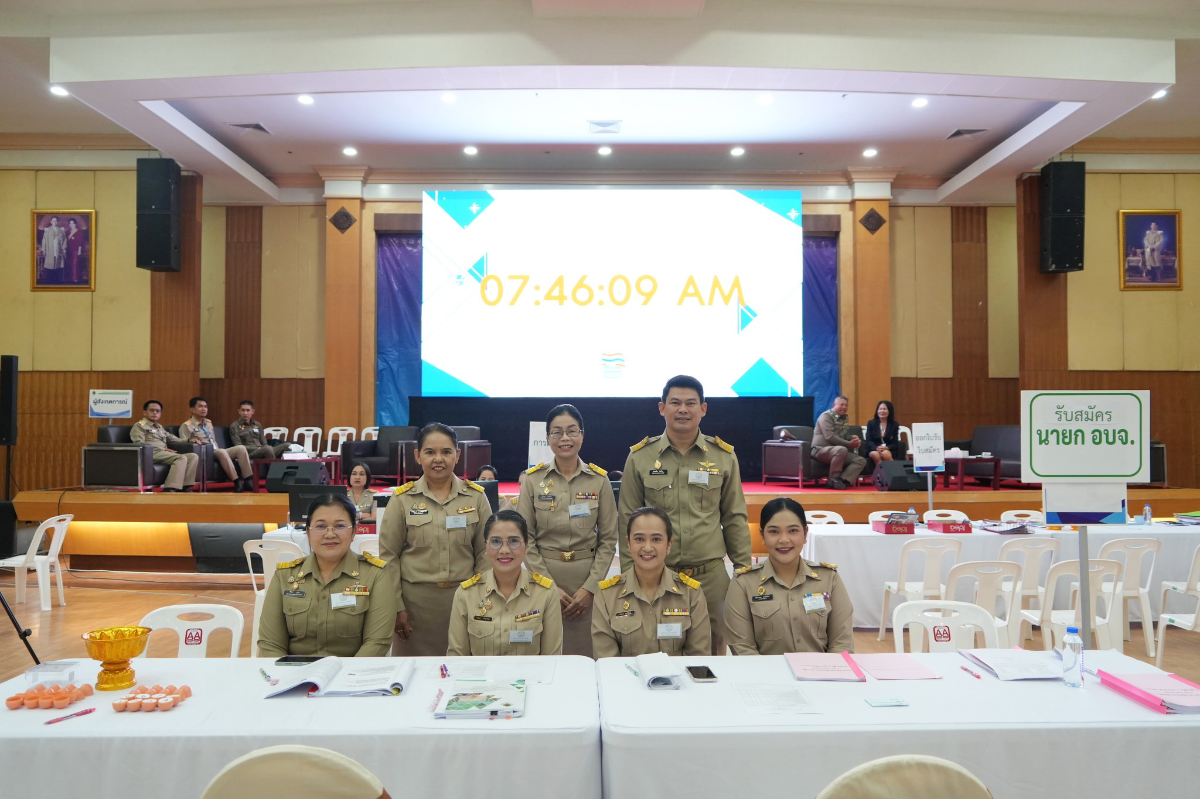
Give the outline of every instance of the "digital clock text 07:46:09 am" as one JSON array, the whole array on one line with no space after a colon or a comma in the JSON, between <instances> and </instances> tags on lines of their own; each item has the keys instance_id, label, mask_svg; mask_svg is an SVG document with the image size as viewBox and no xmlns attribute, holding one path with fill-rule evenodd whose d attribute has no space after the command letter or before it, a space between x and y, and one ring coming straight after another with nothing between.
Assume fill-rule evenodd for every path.
<instances>
[{"instance_id":1,"label":"digital clock text 07:46:09 am","mask_svg":"<svg viewBox=\"0 0 1200 799\"><path fill-rule=\"evenodd\" d=\"M534 285L529 293L525 293L531 279L529 275L486 275L480 283L480 297L485 305L495 307L507 301L507 305L514 306L524 297L526 302L532 301L534 305L553 303L563 306L569 302L577 306L602 305L623 306L634 300L643 306L650 304L659 289L658 279L650 275L642 275L632 278L622 275L614 275L605 282L592 286L584 273L568 290L566 276L556 276L543 294L541 285ZM713 276L706 296L696 276L691 275L686 278L677 296L676 305L681 306L693 302L700 306L735 303L740 306L745 304L740 278L736 275L726 286L717 276Z\"/></svg>"}]
</instances>

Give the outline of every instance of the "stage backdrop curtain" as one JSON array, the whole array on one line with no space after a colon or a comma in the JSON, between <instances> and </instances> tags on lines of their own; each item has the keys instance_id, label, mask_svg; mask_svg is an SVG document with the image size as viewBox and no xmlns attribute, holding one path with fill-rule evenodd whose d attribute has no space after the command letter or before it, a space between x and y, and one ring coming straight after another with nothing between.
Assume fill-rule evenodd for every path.
<instances>
[{"instance_id":1,"label":"stage backdrop curtain","mask_svg":"<svg viewBox=\"0 0 1200 799\"><path fill-rule=\"evenodd\" d=\"M421 393L421 310L422 288L422 240L419 234L377 234L377 314L376 421L379 426L404 425L409 424L409 397Z\"/></svg>"},{"instance_id":2,"label":"stage backdrop curtain","mask_svg":"<svg viewBox=\"0 0 1200 799\"><path fill-rule=\"evenodd\" d=\"M805 236L803 251L803 314L804 394L814 397L814 414L818 415L831 407L840 389L840 376L838 334L838 243L835 237Z\"/></svg>"}]
</instances>

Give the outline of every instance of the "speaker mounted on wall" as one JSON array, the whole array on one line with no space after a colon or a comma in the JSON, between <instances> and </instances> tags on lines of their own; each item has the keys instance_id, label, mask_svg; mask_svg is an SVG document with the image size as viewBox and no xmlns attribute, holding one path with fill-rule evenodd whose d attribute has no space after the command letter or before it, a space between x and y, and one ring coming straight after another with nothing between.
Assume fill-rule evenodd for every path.
<instances>
[{"instance_id":1,"label":"speaker mounted on wall","mask_svg":"<svg viewBox=\"0 0 1200 799\"><path fill-rule=\"evenodd\" d=\"M136 261L139 268L163 272L179 272L181 267L181 215L180 211L181 169L173 159L155 159L137 159L137 212Z\"/></svg>"},{"instance_id":2,"label":"speaker mounted on wall","mask_svg":"<svg viewBox=\"0 0 1200 799\"><path fill-rule=\"evenodd\" d=\"M13 447L17 442L18 357L11 355L0 356L0 446Z\"/></svg>"},{"instance_id":3,"label":"speaker mounted on wall","mask_svg":"<svg viewBox=\"0 0 1200 799\"><path fill-rule=\"evenodd\" d=\"M1084 268L1084 225L1086 174L1086 164L1079 161L1050 162L1041 169L1040 194L1040 272L1052 274L1079 271Z\"/></svg>"}]
</instances>

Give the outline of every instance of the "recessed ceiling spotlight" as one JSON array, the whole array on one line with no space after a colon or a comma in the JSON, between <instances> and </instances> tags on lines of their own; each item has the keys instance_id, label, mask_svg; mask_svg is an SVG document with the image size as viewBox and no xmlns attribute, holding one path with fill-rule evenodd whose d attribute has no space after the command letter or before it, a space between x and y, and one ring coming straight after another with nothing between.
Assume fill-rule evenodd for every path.
<instances>
[{"instance_id":1,"label":"recessed ceiling spotlight","mask_svg":"<svg viewBox=\"0 0 1200 799\"><path fill-rule=\"evenodd\" d=\"M451 104L456 102L457 98L455 94L450 92L447 92L442 94L441 98L444 103Z\"/></svg>"},{"instance_id":2,"label":"recessed ceiling spotlight","mask_svg":"<svg viewBox=\"0 0 1200 799\"><path fill-rule=\"evenodd\" d=\"M863 156L868 158L872 158L876 156L878 151L874 148L869 148L863 151Z\"/></svg>"},{"instance_id":3,"label":"recessed ceiling spotlight","mask_svg":"<svg viewBox=\"0 0 1200 799\"><path fill-rule=\"evenodd\" d=\"M49 88L51 93L57 96L68 96L69 92L64 88L57 85L53 85Z\"/></svg>"},{"instance_id":4,"label":"recessed ceiling spotlight","mask_svg":"<svg viewBox=\"0 0 1200 799\"><path fill-rule=\"evenodd\" d=\"M478 152L478 148L475 146L469 145L464 147L463 152L468 155L476 155Z\"/></svg>"},{"instance_id":5,"label":"recessed ceiling spotlight","mask_svg":"<svg viewBox=\"0 0 1200 799\"><path fill-rule=\"evenodd\" d=\"M766 106L766 105L770 105L773 101L773 95L767 93L763 93L757 96L757 100L758 104Z\"/></svg>"},{"instance_id":6,"label":"recessed ceiling spotlight","mask_svg":"<svg viewBox=\"0 0 1200 799\"><path fill-rule=\"evenodd\" d=\"M310 105L314 104L314 98L309 95L300 95L296 98L298 102L303 105Z\"/></svg>"},{"instance_id":7,"label":"recessed ceiling spotlight","mask_svg":"<svg viewBox=\"0 0 1200 799\"><path fill-rule=\"evenodd\" d=\"M1167 94L1167 89L1161 89L1153 95L1151 99L1160 99L1164 98Z\"/></svg>"},{"instance_id":8,"label":"recessed ceiling spotlight","mask_svg":"<svg viewBox=\"0 0 1200 799\"><path fill-rule=\"evenodd\" d=\"M343 148L343 154L347 156L354 156L358 153L357 149L351 146L346 146L348 147Z\"/></svg>"},{"instance_id":9,"label":"recessed ceiling spotlight","mask_svg":"<svg viewBox=\"0 0 1200 799\"><path fill-rule=\"evenodd\" d=\"M912 100L911 105L915 108L922 108L928 105L929 102L927 98L919 97Z\"/></svg>"},{"instance_id":10,"label":"recessed ceiling spotlight","mask_svg":"<svg viewBox=\"0 0 1200 799\"><path fill-rule=\"evenodd\" d=\"M608 146L602 146L598 148L598 154L602 156L606 156L612 154L612 148Z\"/></svg>"},{"instance_id":11,"label":"recessed ceiling spotlight","mask_svg":"<svg viewBox=\"0 0 1200 799\"><path fill-rule=\"evenodd\" d=\"M731 149L730 154L735 157L739 157L745 154L745 149L741 147L735 147Z\"/></svg>"}]
</instances>

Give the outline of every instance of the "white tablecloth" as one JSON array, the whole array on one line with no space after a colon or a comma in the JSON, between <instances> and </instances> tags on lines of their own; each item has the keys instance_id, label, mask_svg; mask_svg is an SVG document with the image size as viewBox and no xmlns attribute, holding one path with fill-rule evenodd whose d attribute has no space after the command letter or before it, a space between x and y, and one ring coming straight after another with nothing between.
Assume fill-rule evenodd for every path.
<instances>
[{"instance_id":1,"label":"white tablecloth","mask_svg":"<svg viewBox=\"0 0 1200 799\"><path fill-rule=\"evenodd\" d=\"M805 549L805 558L836 564L854 605L854 626L862 628L879 628L883 582L897 580L901 547L914 536L879 534L863 523L842 525L814 525L809 527L809 541ZM1143 525L1089 526L1088 533L1090 556L1096 558L1103 543L1111 539L1149 536L1158 538L1163 542L1152 576L1150 599L1156 620L1160 609L1160 585L1163 580L1185 580L1196 548L1200 543L1200 529L1156 524L1152 528ZM1001 546L1014 536L1005 536L976 529L972 533L953 536L963 541L960 562L998 559ZM1060 541L1058 560L1075 560L1079 555L1077 531L1041 531L1032 535L1055 537ZM924 557L910 558L908 580L920 580ZM944 535L918 527L915 537ZM951 567L947 557L943 566L943 580ZM1135 607L1131 605L1131 619L1140 619ZM894 595L889 602L889 612L894 609L897 599ZM1044 565L1038 581L1044 581L1047 566Z\"/></svg>"},{"instance_id":2,"label":"white tablecloth","mask_svg":"<svg viewBox=\"0 0 1200 799\"><path fill-rule=\"evenodd\" d=\"M880 757L909 753L933 755L958 762L976 774L999 799L1082 797L1194 797L1200 772L1195 759L1195 743L1200 735L1200 717L1160 715L1098 684L1089 674L1084 689L1070 689L1058 681L1001 682L985 674L979 681L959 669L966 661L955 653L916 656L945 678L927 681L844 683L797 683L782 657L682 657L682 662L710 664L719 678L715 684L697 684L686 678L680 691L648 691L625 667L626 659L609 658L598 662L602 725L604 796L616 799L656 799L684 794L690 799L744 796L811 797L849 768ZM798 685L822 711L819 715L752 714L742 706L737 683ZM1153 667L1114 652L1088 652L1085 665L1125 673L1153 671ZM907 699L909 707L872 708L865 698Z\"/></svg>"},{"instance_id":3,"label":"white tablecloth","mask_svg":"<svg viewBox=\"0 0 1200 799\"><path fill-rule=\"evenodd\" d=\"M0 710L0 797L85 796L94 799L197 797L220 769L235 758L261 747L289 743L326 747L353 757L377 775L393 796L457 797L477 795L597 799L600 795L599 724L594 662L579 656L558 656L552 684L529 686L525 718L503 721L434 719L429 708L440 686L426 674L440 659L418 658L412 688L398 697L312 698L291 695L263 700L266 684L258 672L260 665L269 672L280 670L269 659L139 659L134 664L140 684L189 684L195 696L168 713L117 713L111 709L113 694L99 692L64 711ZM100 709L90 715L46 727L45 721L93 705ZM4 697L24 689L23 676L3 684ZM85 659L82 667L93 680L99 664Z\"/></svg>"},{"instance_id":4,"label":"white tablecloth","mask_svg":"<svg viewBox=\"0 0 1200 799\"><path fill-rule=\"evenodd\" d=\"M306 535L303 531L293 530L286 527L264 533L263 540L274 541L287 541L297 544L305 555L309 554L311 550ZM378 534L360 534L355 536L351 543L351 550L359 554L365 550L379 555Z\"/></svg>"}]
</instances>

